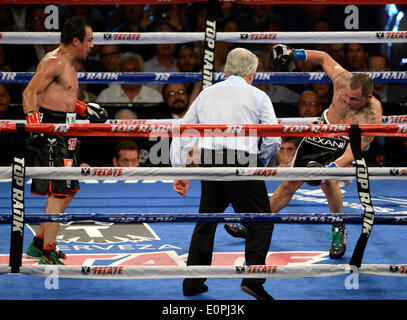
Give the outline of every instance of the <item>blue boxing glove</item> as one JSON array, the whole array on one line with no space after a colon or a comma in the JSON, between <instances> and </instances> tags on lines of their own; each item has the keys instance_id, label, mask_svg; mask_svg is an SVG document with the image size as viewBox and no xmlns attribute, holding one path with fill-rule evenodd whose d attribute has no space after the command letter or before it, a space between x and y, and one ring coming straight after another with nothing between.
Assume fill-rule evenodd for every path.
<instances>
[{"instance_id":1,"label":"blue boxing glove","mask_svg":"<svg viewBox=\"0 0 407 320\"><path fill-rule=\"evenodd\" d=\"M338 168L338 165L334 162L332 162L325 167L329 168Z\"/></svg>"}]
</instances>

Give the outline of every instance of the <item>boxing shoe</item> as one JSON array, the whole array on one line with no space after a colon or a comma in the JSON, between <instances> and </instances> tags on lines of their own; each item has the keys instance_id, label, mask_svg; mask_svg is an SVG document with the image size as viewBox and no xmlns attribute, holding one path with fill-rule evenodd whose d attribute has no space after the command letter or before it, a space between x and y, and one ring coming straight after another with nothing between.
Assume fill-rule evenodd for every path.
<instances>
[{"instance_id":1,"label":"boxing shoe","mask_svg":"<svg viewBox=\"0 0 407 320\"><path fill-rule=\"evenodd\" d=\"M225 224L224 227L227 232L232 236L238 238L243 238L245 239L247 235L247 229L243 226L239 224Z\"/></svg>"},{"instance_id":2,"label":"boxing shoe","mask_svg":"<svg viewBox=\"0 0 407 320\"><path fill-rule=\"evenodd\" d=\"M194 296L201 293L208 291L208 287L200 281L198 281L195 279L185 279L183 282L183 292L184 296Z\"/></svg>"},{"instance_id":3,"label":"boxing shoe","mask_svg":"<svg viewBox=\"0 0 407 320\"><path fill-rule=\"evenodd\" d=\"M347 233L346 227L344 223L340 223L342 224L332 226L332 230L331 234L332 242L330 252L329 254L331 259L338 259L342 257L346 251Z\"/></svg>"},{"instance_id":4,"label":"boxing shoe","mask_svg":"<svg viewBox=\"0 0 407 320\"><path fill-rule=\"evenodd\" d=\"M58 258L57 253L56 247L56 243L51 243L46 246L43 251L40 259L38 263L39 264L45 264L60 265L64 265L64 263Z\"/></svg>"},{"instance_id":5,"label":"boxing shoe","mask_svg":"<svg viewBox=\"0 0 407 320\"><path fill-rule=\"evenodd\" d=\"M28 247L26 251L26 254L27 258L34 259L40 259L43 253L43 250L39 248L43 248L43 239L39 238L34 238L33 240ZM59 250L56 250L57 257L60 259L65 259L67 258L66 254Z\"/></svg>"}]
</instances>

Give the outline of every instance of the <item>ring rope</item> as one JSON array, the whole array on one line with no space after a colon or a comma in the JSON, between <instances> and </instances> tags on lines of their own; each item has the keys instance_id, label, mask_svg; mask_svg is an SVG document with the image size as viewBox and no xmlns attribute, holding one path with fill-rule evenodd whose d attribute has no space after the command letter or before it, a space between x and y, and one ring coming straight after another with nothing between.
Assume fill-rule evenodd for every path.
<instances>
[{"instance_id":1,"label":"ring rope","mask_svg":"<svg viewBox=\"0 0 407 320\"><path fill-rule=\"evenodd\" d=\"M108 223L123 224L155 223L166 222L224 222L228 223L235 222L265 222L285 224L331 224L336 223L357 224L361 224L363 218L363 214L351 213L244 213L246 214L237 213L136 213L62 213L47 214L41 213L25 213L25 223L57 222L62 223L76 221L95 221ZM375 224L388 225L407 225L407 213L405 212L395 212L375 215ZM12 213L0 213L0 224L8 224L12 222Z\"/></svg>"},{"instance_id":2,"label":"ring rope","mask_svg":"<svg viewBox=\"0 0 407 320\"><path fill-rule=\"evenodd\" d=\"M349 135L352 124L237 124L130 124L64 124L41 123L43 124L25 124L25 131L65 136L120 136L143 137L236 137L243 137L247 136L256 137L287 136L306 137L333 137ZM369 124L358 124L362 135L367 136L400 137L405 137L407 132L407 125L403 124L381 124L377 125ZM0 133L9 133L17 131L17 124L0 123Z\"/></svg>"},{"instance_id":3,"label":"ring rope","mask_svg":"<svg viewBox=\"0 0 407 320\"><path fill-rule=\"evenodd\" d=\"M402 43L407 41L407 32L403 31L344 31L334 32L331 31L327 32L216 32L216 41L239 43L297 43L301 44L308 43ZM205 36L205 32L138 32L93 32L93 43L97 45L116 44L145 44L172 43L174 44L200 41L204 41ZM0 39L0 44L55 44L60 43L60 32L2 32L2 36Z\"/></svg>"},{"instance_id":4,"label":"ring rope","mask_svg":"<svg viewBox=\"0 0 407 320\"><path fill-rule=\"evenodd\" d=\"M109 119L104 123L109 124L174 124L181 123L181 119L133 119L129 120L119 119ZM320 118L317 117L289 117L285 118L277 118L278 124L312 124ZM407 115L391 115L387 116L382 116L382 123L386 124L407 123ZM0 124L19 124L26 123L26 120L19 119L17 120L8 120L0 119ZM91 122L88 120L83 120L77 119L76 123L88 124Z\"/></svg>"},{"instance_id":5,"label":"ring rope","mask_svg":"<svg viewBox=\"0 0 407 320\"><path fill-rule=\"evenodd\" d=\"M355 180L356 168L328 168L278 167L268 168L260 167L256 168L238 167L207 168L199 167L126 167L34 167L26 167L25 178L42 179L49 179L50 175L55 180L156 180L198 180L221 181L227 180L231 181L254 180L299 180L303 181L312 180ZM369 170L369 177L373 180L407 180L407 167L371 167ZM12 167L0 167L0 179L11 179L12 175Z\"/></svg>"},{"instance_id":6,"label":"ring rope","mask_svg":"<svg viewBox=\"0 0 407 320\"><path fill-rule=\"evenodd\" d=\"M78 83L97 84L108 84L115 83L122 84L124 83L143 84L189 83L202 81L202 73L188 72L77 72ZM253 84L283 84L287 85L294 84L312 84L317 83L328 84L332 83L331 79L323 72L256 72ZM361 73L365 74L371 78L375 83L407 83L407 71L382 71L380 72L351 72L352 74ZM0 72L0 83L24 84L29 82L35 73L33 72ZM218 82L226 79L224 73L218 72L213 72L213 82Z\"/></svg>"},{"instance_id":7,"label":"ring rope","mask_svg":"<svg viewBox=\"0 0 407 320\"><path fill-rule=\"evenodd\" d=\"M54 275L57 273L60 278L112 279L127 279L178 278L307 278L328 277L348 274L356 272L362 274L403 277L407 277L407 264L364 264L358 269L353 268L347 264L325 264L301 266L293 265L225 266L133 266L123 265L111 266L98 266L94 265L90 266L84 265L80 266L66 265L51 266L49 265L24 265L20 267L20 273L36 276L45 277L49 276L51 267ZM10 272L11 267L4 265L0 265L0 274L5 274Z\"/></svg>"}]
</instances>

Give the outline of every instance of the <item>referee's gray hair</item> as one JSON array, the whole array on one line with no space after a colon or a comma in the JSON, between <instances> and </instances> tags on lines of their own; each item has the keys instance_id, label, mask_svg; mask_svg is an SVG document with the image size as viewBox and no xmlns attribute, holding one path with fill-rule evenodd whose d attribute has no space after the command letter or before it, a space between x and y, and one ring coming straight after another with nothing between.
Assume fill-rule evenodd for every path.
<instances>
[{"instance_id":1,"label":"referee's gray hair","mask_svg":"<svg viewBox=\"0 0 407 320\"><path fill-rule=\"evenodd\" d=\"M141 69L140 72L143 72L144 70L144 61L142 57L138 54L131 52L124 52L117 61L116 63L116 67L120 72L120 67L125 63L129 61L136 60L139 62L140 68Z\"/></svg>"},{"instance_id":2,"label":"referee's gray hair","mask_svg":"<svg viewBox=\"0 0 407 320\"><path fill-rule=\"evenodd\" d=\"M249 76L252 72L257 70L258 64L258 60L257 56L250 51L246 49L242 48L235 48L229 52L227 57L225 66L224 70L227 75L232 76L230 75L241 76Z\"/></svg>"}]
</instances>

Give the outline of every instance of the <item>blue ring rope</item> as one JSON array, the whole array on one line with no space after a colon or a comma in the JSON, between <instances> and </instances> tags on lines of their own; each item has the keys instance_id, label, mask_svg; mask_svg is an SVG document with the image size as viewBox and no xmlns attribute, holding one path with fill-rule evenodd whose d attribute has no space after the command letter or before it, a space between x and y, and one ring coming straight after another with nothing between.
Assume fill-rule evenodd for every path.
<instances>
[{"instance_id":1,"label":"blue ring rope","mask_svg":"<svg viewBox=\"0 0 407 320\"><path fill-rule=\"evenodd\" d=\"M182 72L171 72L167 73L153 72L128 73L116 72L78 72L77 76L79 83L98 84L108 84L112 83L121 84L125 83L142 84L154 83L154 84L177 83L188 83L202 81L202 73ZM254 84L296 84L331 83L330 79L324 72L260 72L255 74ZM375 83L407 83L407 72L403 71L389 71L387 72L365 72ZM12 83L16 84L28 83L34 75L34 72L0 72L0 83ZM224 73L213 73L213 79L215 83L226 79Z\"/></svg>"}]
</instances>

